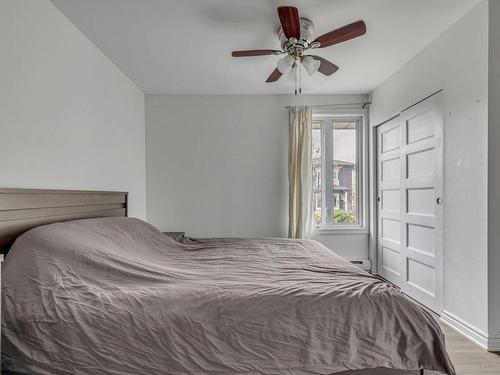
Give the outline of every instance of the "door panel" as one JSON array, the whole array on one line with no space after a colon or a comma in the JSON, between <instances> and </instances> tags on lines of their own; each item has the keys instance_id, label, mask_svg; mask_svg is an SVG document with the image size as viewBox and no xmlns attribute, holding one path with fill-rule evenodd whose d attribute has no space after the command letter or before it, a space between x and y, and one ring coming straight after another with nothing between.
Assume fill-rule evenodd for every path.
<instances>
[{"instance_id":1,"label":"door panel","mask_svg":"<svg viewBox=\"0 0 500 375\"><path fill-rule=\"evenodd\" d=\"M381 222L382 224L382 238L387 240L397 242L395 243L400 243L400 225L401 225L400 221L393 220L391 219L383 218Z\"/></svg>"},{"instance_id":2,"label":"door panel","mask_svg":"<svg viewBox=\"0 0 500 375\"><path fill-rule=\"evenodd\" d=\"M411 214L434 215L434 199L435 195L434 188L407 188L407 213Z\"/></svg>"},{"instance_id":3,"label":"door panel","mask_svg":"<svg viewBox=\"0 0 500 375\"><path fill-rule=\"evenodd\" d=\"M436 312L440 312L442 301L442 247L441 228L442 206L437 203L442 193L442 134L443 118L441 108L441 97L439 95L423 102L401 114L402 134L401 157L407 162L402 164L401 192L403 199L401 214L401 256L402 277L401 286L403 291L410 296Z\"/></svg>"},{"instance_id":4,"label":"door panel","mask_svg":"<svg viewBox=\"0 0 500 375\"><path fill-rule=\"evenodd\" d=\"M390 211L399 213L400 211L400 189L385 189L381 191L381 208L386 211Z\"/></svg>"},{"instance_id":5,"label":"door panel","mask_svg":"<svg viewBox=\"0 0 500 375\"><path fill-rule=\"evenodd\" d=\"M436 281L436 277L434 267L428 265L422 262L417 261L411 258L407 258L408 278L407 285L431 296L435 296Z\"/></svg>"},{"instance_id":6,"label":"door panel","mask_svg":"<svg viewBox=\"0 0 500 375\"><path fill-rule=\"evenodd\" d=\"M441 96L437 95L403 112L399 116L377 128L378 230L378 243L377 248L379 272L381 276L401 287L402 291L436 312L441 310L442 296L442 205L438 203L438 198L442 198L442 132L443 122Z\"/></svg>"},{"instance_id":7,"label":"door panel","mask_svg":"<svg viewBox=\"0 0 500 375\"><path fill-rule=\"evenodd\" d=\"M382 269L386 272L393 274L394 277L400 277L400 271L399 273L400 265L400 253L390 248L385 246L381 246L382 251L381 255L381 259Z\"/></svg>"},{"instance_id":8,"label":"door panel","mask_svg":"<svg viewBox=\"0 0 500 375\"><path fill-rule=\"evenodd\" d=\"M410 178L426 176L434 176L434 149L428 149L415 152L406 156L407 162L407 178Z\"/></svg>"},{"instance_id":9,"label":"door panel","mask_svg":"<svg viewBox=\"0 0 500 375\"><path fill-rule=\"evenodd\" d=\"M391 122L380 126L377 130L377 158L378 192L379 207L378 214L378 243L377 247L378 259L378 269L381 276L395 284L401 287L401 255L400 250L401 244L400 240L401 236L400 230L401 222L400 214L401 208L401 189L400 185L401 163L401 129L400 124Z\"/></svg>"},{"instance_id":10,"label":"door panel","mask_svg":"<svg viewBox=\"0 0 500 375\"><path fill-rule=\"evenodd\" d=\"M414 118L408 119L407 124L407 144L409 144L434 136L435 130L433 124L433 118L434 114L432 110L420 114Z\"/></svg>"},{"instance_id":11,"label":"door panel","mask_svg":"<svg viewBox=\"0 0 500 375\"><path fill-rule=\"evenodd\" d=\"M386 153L389 151L395 150L400 148L400 129L396 128L391 128L381 134L381 147L382 153Z\"/></svg>"},{"instance_id":12,"label":"door panel","mask_svg":"<svg viewBox=\"0 0 500 375\"><path fill-rule=\"evenodd\" d=\"M381 161L381 173L382 181L398 180L400 176L400 159L398 156L397 158L385 160Z\"/></svg>"},{"instance_id":13,"label":"door panel","mask_svg":"<svg viewBox=\"0 0 500 375\"><path fill-rule=\"evenodd\" d=\"M435 247L434 234L433 232L434 228L422 225L412 224L407 224L407 240L408 248L413 249L417 249L422 252L426 253L432 256L435 254Z\"/></svg>"}]
</instances>

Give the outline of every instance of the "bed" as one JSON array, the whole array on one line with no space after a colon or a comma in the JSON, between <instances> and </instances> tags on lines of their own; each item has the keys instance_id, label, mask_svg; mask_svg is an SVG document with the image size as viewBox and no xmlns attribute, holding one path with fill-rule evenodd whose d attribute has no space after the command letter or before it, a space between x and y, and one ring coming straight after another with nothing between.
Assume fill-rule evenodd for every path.
<instances>
[{"instance_id":1,"label":"bed","mask_svg":"<svg viewBox=\"0 0 500 375\"><path fill-rule=\"evenodd\" d=\"M126 216L126 197L121 196L113 212L84 211L87 218L45 215L42 225L28 224L9 237L11 241L17 237L6 258L2 273L2 357L4 369L19 374L100 374L104 375L127 374L287 375L334 374L421 374L456 374L445 350L443 333L431 315L404 297L397 289L352 265L315 241L282 239L180 239L166 236L149 224ZM6 220L0 216L0 238L14 231L5 228ZM52 204L58 201L58 193L54 193Z\"/></svg>"}]
</instances>

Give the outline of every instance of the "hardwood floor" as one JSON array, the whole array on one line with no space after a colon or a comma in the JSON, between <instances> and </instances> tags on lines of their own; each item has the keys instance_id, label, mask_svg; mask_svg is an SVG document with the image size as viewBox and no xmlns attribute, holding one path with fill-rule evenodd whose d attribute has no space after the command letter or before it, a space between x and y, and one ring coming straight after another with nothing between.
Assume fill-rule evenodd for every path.
<instances>
[{"instance_id":1,"label":"hardwood floor","mask_svg":"<svg viewBox=\"0 0 500 375\"><path fill-rule=\"evenodd\" d=\"M441 327L445 335L446 343L446 347L456 371L458 375L500 375L500 353L493 353L489 352L440 320L439 316L408 296L409 300L417 304L432 314Z\"/></svg>"},{"instance_id":2,"label":"hardwood floor","mask_svg":"<svg viewBox=\"0 0 500 375\"><path fill-rule=\"evenodd\" d=\"M445 335L446 341L446 347L458 375L500 375L500 352L496 353L489 352L481 347L441 321L439 316L411 298L407 296L409 300L423 308L432 314L441 327ZM382 278L382 280L387 281Z\"/></svg>"},{"instance_id":3,"label":"hardwood floor","mask_svg":"<svg viewBox=\"0 0 500 375\"><path fill-rule=\"evenodd\" d=\"M446 337L447 350L455 367L458 375L500 375L500 353L490 353L465 337L439 320L439 316L435 318L439 323Z\"/></svg>"}]
</instances>

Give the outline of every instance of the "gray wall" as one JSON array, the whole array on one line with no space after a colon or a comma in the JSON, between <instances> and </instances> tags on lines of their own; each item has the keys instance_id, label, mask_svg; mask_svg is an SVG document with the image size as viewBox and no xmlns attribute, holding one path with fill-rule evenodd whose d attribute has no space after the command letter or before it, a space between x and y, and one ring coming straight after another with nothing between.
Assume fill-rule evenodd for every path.
<instances>
[{"instance_id":1,"label":"gray wall","mask_svg":"<svg viewBox=\"0 0 500 375\"><path fill-rule=\"evenodd\" d=\"M370 113L372 124L377 124L439 89L444 89L445 112L444 141L444 294L444 310L467 323L484 335L487 331L487 182L488 90L488 2L483 1L428 46L373 92L373 102Z\"/></svg>"},{"instance_id":2,"label":"gray wall","mask_svg":"<svg viewBox=\"0 0 500 375\"><path fill-rule=\"evenodd\" d=\"M122 73L57 10L48 0L1 0L0 8L0 187L11 187L110 190L124 190L130 192L130 215L146 218L145 192L145 139L144 94Z\"/></svg>"},{"instance_id":3,"label":"gray wall","mask_svg":"<svg viewBox=\"0 0 500 375\"><path fill-rule=\"evenodd\" d=\"M500 0L490 0L489 31L489 104L488 149L488 246L488 267L489 283L488 287L489 309L489 333L492 347L500 351Z\"/></svg>"},{"instance_id":4,"label":"gray wall","mask_svg":"<svg viewBox=\"0 0 500 375\"><path fill-rule=\"evenodd\" d=\"M193 236L239 236L250 237L287 236L288 200L287 163L288 151L288 112L285 105L301 103L327 104L366 101L366 95L328 96L302 97L282 96L167 96L148 95L146 99L147 181L148 221L164 230L184 231ZM321 236L320 240L342 255L355 259L368 259L368 234L361 235Z\"/></svg>"}]
</instances>

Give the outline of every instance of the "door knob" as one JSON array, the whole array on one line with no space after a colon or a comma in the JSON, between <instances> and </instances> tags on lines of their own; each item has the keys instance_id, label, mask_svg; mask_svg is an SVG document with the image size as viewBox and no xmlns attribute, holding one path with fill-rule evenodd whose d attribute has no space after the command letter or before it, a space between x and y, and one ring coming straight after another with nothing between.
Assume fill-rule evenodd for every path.
<instances>
[{"instance_id":1,"label":"door knob","mask_svg":"<svg viewBox=\"0 0 500 375\"><path fill-rule=\"evenodd\" d=\"M439 205L443 204L442 203L442 199L443 198L439 197L436 199L436 203Z\"/></svg>"}]
</instances>

